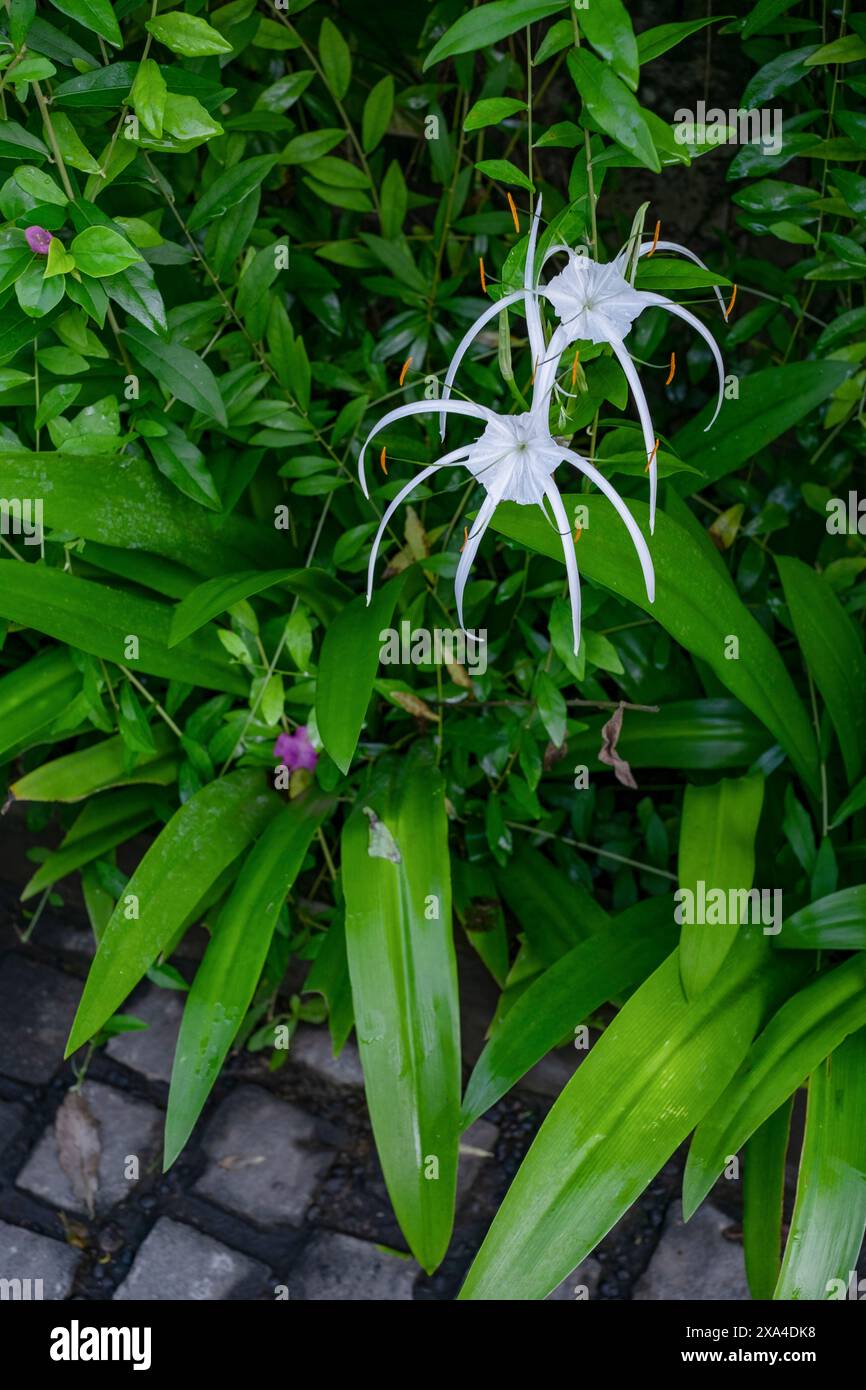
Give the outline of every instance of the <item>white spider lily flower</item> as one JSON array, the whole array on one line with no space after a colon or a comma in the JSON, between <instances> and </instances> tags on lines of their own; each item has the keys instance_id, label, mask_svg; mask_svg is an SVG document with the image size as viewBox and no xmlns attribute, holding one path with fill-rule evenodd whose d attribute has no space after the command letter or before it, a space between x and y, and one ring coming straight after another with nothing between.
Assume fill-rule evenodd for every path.
<instances>
[{"instance_id":1,"label":"white spider lily flower","mask_svg":"<svg viewBox=\"0 0 866 1390\"><path fill-rule=\"evenodd\" d=\"M395 511L417 486L444 466L463 465L483 485L487 494L466 539L455 578L455 594L459 621L464 630L463 597L473 561L499 501L512 501L520 505L540 505L548 500L562 542L573 618L574 652L578 652L580 640L580 587L575 547L565 509L552 475L560 463L567 462L593 482L612 503L628 529L638 555L649 600L654 601L654 571L647 544L628 507L610 482L589 461L551 437L544 412L537 408L518 415L502 415L469 401L437 401L410 402L387 413L374 427L360 452L359 472L365 496L369 496L364 469L364 455L372 438L389 423L411 415L433 413L459 413L478 419L485 427L474 443L449 452L413 476L388 505L375 536L368 565L367 604L371 600L376 558L384 532Z\"/></svg>"},{"instance_id":2,"label":"white spider lily flower","mask_svg":"<svg viewBox=\"0 0 866 1390\"><path fill-rule=\"evenodd\" d=\"M536 246L541 207L539 198L528 239L523 289L505 296L483 312L461 340L446 374L442 400L448 401L459 364L478 332L503 309L523 300L535 373L532 410L546 410L556 382L562 352L577 340L610 346L624 373L636 405L644 439L650 477L650 532L654 531L658 473L655 434L645 392L624 340L645 307L659 307L688 323L708 342L720 376L717 407L706 429L715 422L724 396L724 365L714 337L694 315L665 296L635 289L626 277L629 260L628 247L609 264L603 264L560 244L549 247L535 275ZM704 263L691 250L672 241L645 242L638 250L638 258L658 250L678 252L706 270ZM541 297L550 303L560 322L545 348L538 301ZM555 254L565 251L568 256L567 266L545 285L539 281L545 265ZM724 300L716 287L716 295L724 309Z\"/></svg>"}]
</instances>

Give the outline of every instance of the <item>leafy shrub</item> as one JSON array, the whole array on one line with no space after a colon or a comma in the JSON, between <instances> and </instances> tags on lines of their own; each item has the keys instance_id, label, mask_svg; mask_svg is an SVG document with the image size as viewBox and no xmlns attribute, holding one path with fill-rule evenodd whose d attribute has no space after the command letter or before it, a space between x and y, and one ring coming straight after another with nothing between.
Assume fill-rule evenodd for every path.
<instances>
[{"instance_id":1,"label":"leafy shrub","mask_svg":"<svg viewBox=\"0 0 866 1390\"><path fill-rule=\"evenodd\" d=\"M166 1163L183 1149L230 1048L246 1044L281 1066L298 1019L327 1019L336 1049L356 1027L376 1141L393 1205L413 1254L433 1270L450 1242L460 1133L554 1047L602 1032L542 1127L473 1266L463 1296L542 1298L590 1251L690 1133L683 1197L688 1216L744 1148L745 1252L755 1296L827 1297L853 1266L866 1220L862 1102L866 1049L864 826L863 524L856 493L866 377L864 116L865 21L766 0L733 21L679 20L610 2L571 9L561 0L422 4L142 5L133 0L11 0L2 30L0 390L3 398L0 737L11 790L41 841L25 897L41 905L63 877L78 871L98 945L68 1051L130 1025L123 1002L142 977L182 984L169 961L189 926L204 919L211 939L188 994L168 1101ZM650 306L627 338L658 437L648 458L620 357L605 340L568 343L544 427L599 469L600 486L572 472L562 526L539 507L501 501L465 589L465 621L487 644L434 645L459 633L451 581L485 499L485 480L458 468L425 477L386 529L369 607L363 585L378 518L418 470L440 456L437 410L449 357L481 310L513 293L468 349L452 397L511 419L536 399L533 311L554 331L553 309L535 296L543 254L560 242L606 264L625 246L629 284L693 308L705 336ZM487 1044L462 1092L453 919L502 990ZM792 1097L807 1077L809 1101L796 1207L781 1259L781 1193ZM722 114L678 107L728 72L749 80ZM608 489L615 485L651 547L654 602ZM574 549L584 583L582 642L575 653L564 555ZM357 486L359 448L384 414L409 401L420 409L385 425L367 450L372 503ZM714 217L692 238L685 195L700 173ZM711 431L715 389L709 331L725 353L724 405ZM530 219L543 194L539 254L522 301ZM122 846L145 831L152 842L129 877ZM659 513L650 536L647 474L660 476ZM300 996L282 988L298 961L311 966ZM456 416L448 439L472 442L478 423ZM666 250L667 238L692 245L710 269Z\"/></svg>"}]
</instances>

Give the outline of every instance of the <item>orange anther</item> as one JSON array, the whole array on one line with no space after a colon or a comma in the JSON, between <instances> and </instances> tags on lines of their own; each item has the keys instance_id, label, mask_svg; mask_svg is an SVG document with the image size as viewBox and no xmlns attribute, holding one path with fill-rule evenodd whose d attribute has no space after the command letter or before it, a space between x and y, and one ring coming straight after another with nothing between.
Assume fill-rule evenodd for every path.
<instances>
[{"instance_id":1,"label":"orange anther","mask_svg":"<svg viewBox=\"0 0 866 1390\"><path fill-rule=\"evenodd\" d=\"M578 525L575 530L574 537L574 543L577 544L581 538L582 532L582 528Z\"/></svg>"},{"instance_id":2,"label":"orange anther","mask_svg":"<svg viewBox=\"0 0 866 1390\"><path fill-rule=\"evenodd\" d=\"M724 316L725 320L727 321L733 309L737 295L737 285L735 284L733 288L733 292L729 303L725 311Z\"/></svg>"},{"instance_id":3,"label":"orange anther","mask_svg":"<svg viewBox=\"0 0 866 1390\"><path fill-rule=\"evenodd\" d=\"M664 385L669 386L674 378L676 370L676 359L675 352L671 353L669 374Z\"/></svg>"},{"instance_id":4,"label":"orange anther","mask_svg":"<svg viewBox=\"0 0 866 1390\"><path fill-rule=\"evenodd\" d=\"M386 447L383 445L380 455L380 466L385 475L388 476L388 470L386 460Z\"/></svg>"},{"instance_id":5,"label":"orange anther","mask_svg":"<svg viewBox=\"0 0 866 1390\"><path fill-rule=\"evenodd\" d=\"M486 294L487 290L487 285L483 257L479 257L479 269L482 292Z\"/></svg>"},{"instance_id":6,"label":"orange anther","mask_svg":"<svg viewBox=\"0 0 866 1390\"><path fill-rule=\"evenodd\" d=\"M656 456L659 445L659 440L658 437L655 441L652 452L649 456L645 471L649 471Z\"/></svg>"},{"instance_id":7,"label":"orange anther","mask_svg":"<svg viewBox=\"0 0 866 1390\"><path fill-rule=\"evenodd\" d=\"M510 192L507 192L507 199L516 231L519 235L520 231L520 224L514 200Z\"/></svg>"},{"instance_id":8,"label":"orange anther","mask_svg":"<svg viewBox=\"0 0 866 1390\"><path fill-rule=\"evenodd\" d=\"M575 386L579 360L579 350L577 348L573 362L571 374L571 384L573 388Z\"/></svg>"},{"instance_id":9,"label":"orange anther","mask_svg":"<svg viewBox=\"0 0 866 1390\"><path fill-rule=\"evenodd\" d=\"M652 245L648 253L648 256L652 256L655 252L658 243L660 232L660 221L657 221L656 223Z\"/></svg>"},{"instance_id":10,"label":"orange anther","mask_svg":"<svg viewBox=\"0 0 866 1390\"><path fill-rule=\"evenodd\" d=\"M413 360L412 356L409 356L404 363L401 370L399 378L399 384L402 388L409 367Z\"/></svg>"},{"instance_id":11,"label":"orange anther","mask_svg":"<svg viewBox=\"0 0 866 1390\"><path fill-rule=\"evenodd\" d=\"M461 546L461 554L465 546L468 541L468 527L464 526L464 539L463 546Z\"/></svg>"}]
</instances>

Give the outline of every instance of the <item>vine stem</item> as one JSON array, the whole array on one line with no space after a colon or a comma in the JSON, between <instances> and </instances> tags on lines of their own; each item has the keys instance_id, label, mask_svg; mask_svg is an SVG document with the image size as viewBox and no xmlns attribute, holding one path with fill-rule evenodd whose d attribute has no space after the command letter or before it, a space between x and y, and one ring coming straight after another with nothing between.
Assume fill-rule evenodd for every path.
<instances>
[{"instance_id":1,"label":"vine stem","mask_svg":"<svg viewBox=\"0 0 866 1390\"><path fill-rule=\"evenodd\" d=\"M504 822L510 829L514 829L572 846L589 853L616 861L622 864L655 874L674 882L678 882L677 875L649 864L576 840L520 823L509 821Z\"/></svg>"}]
</instances>

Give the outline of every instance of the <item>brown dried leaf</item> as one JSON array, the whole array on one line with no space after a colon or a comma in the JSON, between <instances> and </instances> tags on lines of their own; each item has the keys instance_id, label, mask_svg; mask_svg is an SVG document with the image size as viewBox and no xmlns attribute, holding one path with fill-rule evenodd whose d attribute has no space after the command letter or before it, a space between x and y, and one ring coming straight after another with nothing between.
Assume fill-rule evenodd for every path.
<instances>
[{"instance_id":1,"label":"brown dried leaf","mask_svg":"<svg viewBox=\"0 0 866 1390\"><path fill-rule=\"evenodd\" d=\"M389 693L391 699L407 712L417 718L433 722L438 722L438 716L424 701L408 692L398 690L394 690Z\"/></svg>"},{"instance_id":2,"label":"brown dried leaf","mask_svg":"<svg viewBox=\"0 0 866 1390\"><path fill-rule=\"evenodd\" d=\"M545 749L542 761L544 771L549 771L560 761L567 756L568 748L567 740L561 745L557 745L553 742L549 741Z\"/></svg>"},{"instance_id":3,"label":"brown dried leaf","mask_svg":"<svg viewBox=\"0 0 866 1390\"><path fill-rule=\"evenodd\" d=\"M471 680L465 668L461 663L455 662L450 662L445 664L449 675L453 683L461 687L471 691L473 689Z\"/></svg>"},{"instance_id":4,"label":"brown dried leaf","mask_svg":"<svg viewBox=\"0 0 866 1390\"><path fill-rule=\"evenodd\" d=\"M602 746L598 755L600 761L606 765L613 767L617 781L628 788L637 789L638 785L627 761L616 751L623 723L624 707L622 701L602 729Z\"/></svg>"},{"instance_id":5,"label":"brown dried leaf","mask_svg":"<svg viewBox=\"0 0 866 1390\"><path fill-rule=\"evenodd\" d=\"M54 1129L60 1165L68 1180L76 1197L83 1201L90 1217L94 1216L94 1201L99 1183L98 1171L101 1153L99 1125L81 1091L69 1090L55 1117Z\"/></svg>"}]
</instances>

